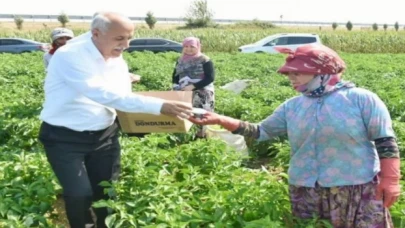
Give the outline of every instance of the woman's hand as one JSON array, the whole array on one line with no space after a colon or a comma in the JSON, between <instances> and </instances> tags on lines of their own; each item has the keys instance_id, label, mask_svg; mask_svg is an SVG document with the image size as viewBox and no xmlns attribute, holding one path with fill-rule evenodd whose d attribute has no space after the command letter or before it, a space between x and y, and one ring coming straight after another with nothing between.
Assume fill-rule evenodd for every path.
<instances>
[{"instance_id":1,"label":"woman's hand","mask_svg":"<svg viewBox=\"0 0 405 228\"><path fill-rule=\"evenodd\" d=\"M136 75L131 73L129 73L129 78L130 76L131 83L137 83L141 80L141 76L140 75Z\"/></svg>"},{"instance_id":2,"label":"woman's hand","mask_svg":"<svg viewBox=\"0 0 405 228\"><path fill-rule=\"evenodd\" d=\"M401 193L399 180L400 180L400 158L386 158L380 160L381 171L379 172L380 182L378 185L376 195L377 200L383 200L384 207L390 208L399 198Z\"/></svg>"},{"instance_id":3,"label":"woman's hand","mask_svg":"<svg viewBox=\"0 0 405 228\"><path fill-rule=\"evenodd\" d=\"M211 112L206 112L206 113L197 118L198 117L191 117L189 118L190 122L195 123L193 124L204 125L215 125L220 123L220 119L224 117L218 114Z\"/></svg>"},{"instance_id":4,"label":"woman's hand","mask_svg":"<svg viewBox=\"0 0 405 228\"><path fill-rule=\"evenodd\" d=\"M195 89L194 85L188 85L183 88L181 89L184 91L193 91Z\"/></svg>"},{"instance_id":5,"label":"woman's hand","mask_svg":"<svg viewBox=\"0 0 405 228\"><path fill-rule=\"evenodd\" d=\"M238 129L240 125L241 121L233 118L217 114L213 112L208 112L199 117L200 118L193 117L189 117L189 121L195 124L202 125L220 125L224 128L232 132Z\"/></svg>"}]
</instances>

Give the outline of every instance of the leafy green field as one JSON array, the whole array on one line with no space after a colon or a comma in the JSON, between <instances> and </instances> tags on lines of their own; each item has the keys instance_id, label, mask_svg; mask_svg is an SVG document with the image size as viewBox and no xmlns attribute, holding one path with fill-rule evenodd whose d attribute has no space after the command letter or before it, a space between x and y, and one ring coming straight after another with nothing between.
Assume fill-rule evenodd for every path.
<instances>
[{"instance_id":1,"label":"leafy green field","mask_svg":"<svg viewBox=\"0 0 405 228\"><path fill-rule=\"evenodd\" d=\"M122 173L120 181L112 186L108 192L117 196L116 201L99 201L96 206L113 208L116 213L109 217L107 223L112 227L206 227L320 227L327 224L314 218L310 221L294 221L290 214L286 171L288 167L289 145L282 139L257 145L251 150L257 153L249 162L217 140L191 141L191 134L152 134L143 139L122 137ZM0 227L64 227L58 222L62 215L54 212L54 205L60 188L46 160L43 149L36 139L40 123L38 117L43 99L44 70L40 53L18 55L0 54L0 142ZM285 57L280 55L216 53L208 53L216 65L217 112L245 120L256 122L266 117L280 104L288 98L296 95L285 78L275 73ZM349 66L344 78L354 81L358 86L370 89L381 97L386 103L392 116L402 157L405 157L405 73L405 54L347 54L341 54ZM133 87L137 90L170 90L172 68L178 55L173 53L163 54L138 53L125 56L132 72L142 75L142 83ZM254 79L252 85L238 96L223 90L219 86L236 79ZM405 227L405 194L390 210L397 227ZM402 164L402 173L405 174L405 160ZM405 178L400 182L405 189Z\"/></svg>"},{"instance_id":2,"label":"leafy green field","mask_svg":"<svg viewBox=\"0 0 405 228\"><path fill-rule=\"evenodd\" d=\"M330 29L319 30L316 28L307 27L299 28L288 28L262 29L255 27L250 28L248 27L239 28L227 27L220 28L198 29L165 29L151 30L141 28L136 30L134 37L158 37L170 39L180 42L187 36L196 36L200 38L205 52L237 52L239 47L246 44L253 43L265 37L276 33L297 32L307 32L319 34L323 43L336 50L351 53L405 53L405 31L401 30L397 32L395 30L383 31L364 31L360 30L352 31L338 30L334 31ZM0 37L19 37L31 39L43 42L50 42L50 35L51 30L47 29L33 32L20 31L8 32L0 32ZM73 30L77 36L85 31L84 30Z\"/></svg>"}]
</instances>

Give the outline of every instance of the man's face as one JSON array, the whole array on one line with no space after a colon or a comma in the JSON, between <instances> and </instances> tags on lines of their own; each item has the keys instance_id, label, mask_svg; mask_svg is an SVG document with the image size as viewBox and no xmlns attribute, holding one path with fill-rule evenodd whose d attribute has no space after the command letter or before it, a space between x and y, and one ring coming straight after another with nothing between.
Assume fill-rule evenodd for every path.
<instances>
[{"instance_id":1,"label":"man's face","mask_svg":"<svg viewBox=\"0 0 405 228\"><path fill-rule=\"evenodd\" d=\"M95 41L97 47L105 59L119 57L125 49L129 47L129 42L133 35L134 30L134 26L132 23L124 22L112 22L107 30L104 34L101 30L96 29L92 31L93 37L94 43Z\"/></svg>"}]
</instances>

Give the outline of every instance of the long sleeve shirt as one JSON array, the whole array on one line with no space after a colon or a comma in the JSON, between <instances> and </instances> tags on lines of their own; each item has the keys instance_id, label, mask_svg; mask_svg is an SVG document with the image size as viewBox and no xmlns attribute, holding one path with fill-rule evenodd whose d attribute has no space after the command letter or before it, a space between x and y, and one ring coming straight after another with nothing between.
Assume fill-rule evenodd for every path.
<instances>
[{"instance_id":1,"label":"long sleeve shirt","mask_svg":"<svg viewBox=\"0 0 405 228\"><path fill-rule=\"evenodd\" d=\"M95 130L105 129L113 123L116 117L116 113L115 109L126 112L159 114L163 103L161 99L132 94L130 78L128 76L128 67L122 57L111 58L106 61L94 44L90 36L80 42L68 44L58 49L53 56L48 65L44 88L45 92L45 101L40 115L40 119L48 123L53 125L66 127L76 131Z\"/></svg>"},{"instance_id":2,"label":"long sleeve shirt","mask_svg":"<svg viewBox=\"0 0 405 228\"><path fill-rule=\"evenodd\" d=\"M316 182L325 187L363 184L371 181L380 170L380 160L374 142L378 138L395 137L390 116L386 106L377 95L367 90L359 88L342 88L330 94L317 98L302 96L295 97L285 102L276 109L274 113L259 124L260 135L258 140L260 141L283 135L288 135L291 148L291 157L289 171L289 183L293 185L310 187L314 187Z\"/></svg>"}]
</instances>

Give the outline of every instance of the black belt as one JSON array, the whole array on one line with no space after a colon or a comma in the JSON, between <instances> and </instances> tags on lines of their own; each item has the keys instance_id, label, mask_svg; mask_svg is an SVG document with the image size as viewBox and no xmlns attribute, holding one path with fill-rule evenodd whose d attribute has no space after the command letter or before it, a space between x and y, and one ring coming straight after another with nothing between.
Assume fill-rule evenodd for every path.
<instances>
[{"instance_id":1,"label":"black belt","mask_svg":"<svg viewBox=\"0 0 405 228\"><path fill-rule=\"evenodd\" d=\"M109 128L112 126L110 126L104 129L100 130L94 130L92 131L88 130L82 131L78 131L62 126L56 126L48 123L44 121L44 124L46 124L55 128L58 128L67 130L76 132L81 133L83 133L91 135L101 133L105 131ZM113 126L115 124L114 122Z\"/></svg>"}]
</instances>

